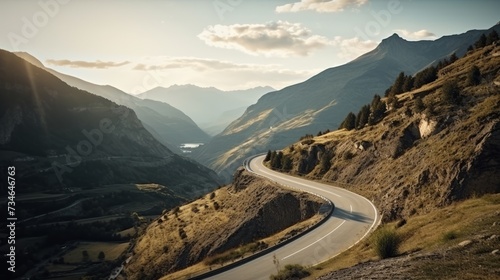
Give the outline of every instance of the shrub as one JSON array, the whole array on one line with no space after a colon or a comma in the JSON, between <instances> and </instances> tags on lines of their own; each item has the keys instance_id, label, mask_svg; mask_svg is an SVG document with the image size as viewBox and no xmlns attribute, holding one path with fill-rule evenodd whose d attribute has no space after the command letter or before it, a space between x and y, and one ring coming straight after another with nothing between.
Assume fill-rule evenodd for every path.
<instances>
[{"instance_id":1,"label":"shrub","mask_svg":"<svg viewBox=\"0 0 500 280\"><path fill-rule=\"evenodd\" d=\"M444 242L445 241L449 241L457 238L458 236L456 232L454 231L449 231L445 233L442 238Z\"/></svg>"},{"instance_id":2,"label":"shrub","mask_svg":"<svg viewBox=\"0 0 500 280\"><path fill-rule=\"evenodd\" d=\"M374 237L374 244L375 250L378 256L382 259L397 256L400 243L400 238L394 230L383 228L376 233Z\"/></svg>"},{"instance_id":3,"label":"shrub","mask_svg":"<svg viewBox=\"0 0 500 280\"><path fill-rule=\"evenodd\" d=\"M448 81L443 84L443 85L441 89L443 97L443 100L449 104L454 104L458 103L460 95L459 89L457 84L456 81Z\"/></svg>"},{"instance_id":4,"label":"shrub","mask_svg":"<svg viewBox=\"0 0 500 280\"><path fill-rule=\"evenodd\" d=\"M214 209L217 211L220 207L221 206L217 203L219 202L214 202L213 205Z\"/></svg>"},{"instance_id":5,"label":"shrub","mask_svg":"<svg viewBox=\"0 0 500 280\"><path fill-rule=\"evenodd\" d=\"M466 85L471 86L479 85L481 81L481 75L480 71L478 67L474 65L469 71L467 75Z\"/></svg>"},{"instance_id":6,"label":"shrub","mask_svg":"<svg viewBox=\"0 0 500 280\"><path fill-rule=\"evenodd\" d=\"M276 275L271 275L270 278L272 280L280 280L297 279L301 279L306 277L310 275L310 272L307 270L302 266L297 264L292 265L288 264L290 265L286 265L284 269L280 270L278 274Z\"/></svg>"},{"instance_id":7,"label":"shrub","mask_svg":"<svg viewBox=\"0 0 500 280\"><path fill-rule=\"evenodd\" d=\"M343 154L343 159L345 160L349 160L353 158L354 156L355 155L351 152L349 151Z\"/></svg>"},{"instance_id":8,"label":"shrub","mask_svg":"<svg viewBox=\"0 0 500 280\"><path fill-rule=\"evenodd\" d=\"M420 113L423 112L426 108L424 103L423 102L422 98L419 95L415 100L414 106L414 110L416 113Z\"/></svg>"}]
</instances>

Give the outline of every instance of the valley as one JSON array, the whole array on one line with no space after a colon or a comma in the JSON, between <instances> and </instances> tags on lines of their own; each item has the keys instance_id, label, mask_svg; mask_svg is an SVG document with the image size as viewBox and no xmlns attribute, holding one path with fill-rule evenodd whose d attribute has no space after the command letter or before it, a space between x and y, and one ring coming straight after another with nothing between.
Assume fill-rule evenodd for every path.
<instances>
[{"instance_id":1,"label":"valley","mask_svg":"<svg viewBox=\"0 0 500 280\"><path fill-rule=\"evenodd\" d=\"M1 4L0 47L0 169L2 173L0 203L0 249L10 268L1 272L3 279L115 279L119 280L230 279L497 279L499 274L500 156L500 23L490 25L497 2L469 5L469 11L482 11L481 17L470 14L470 23L459 19L460 5L392 1L383 5L374 1L297 1L290 3L219 1L200 3L197 9L181 1L128 2L117 5L77 1L61 6L59 0ZM434 14L445 6L451 11L441 18ZM427 27L421 17L425 9L429 15Z\"/></svg>"}]
</instances>

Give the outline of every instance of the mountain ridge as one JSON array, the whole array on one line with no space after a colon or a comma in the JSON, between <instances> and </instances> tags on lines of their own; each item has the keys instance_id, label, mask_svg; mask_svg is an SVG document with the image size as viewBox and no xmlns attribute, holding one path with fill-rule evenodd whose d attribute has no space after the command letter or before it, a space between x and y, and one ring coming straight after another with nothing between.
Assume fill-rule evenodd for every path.
<instances>
[{"instance_id":1,"label":"mountain ridge","mask_svg":"<svg viewBox=\"0 0 500 280\"><path fill-rule=\"evenodd\" d=\"M245 90L224 91L213 87L201 87L189 84L187 85L175 85L168 87L157 87L140 94L136 96L143 98L147 98L168 103L183 111L189 116L203 129L212 136L221 132L230 122L243 114L245 108L257 101L263 94L275 90L270 87L257 87ZM232 119L226 116L232 111ZM224 108L221 112L217 108Z\"/></svg>"},{"instance_id":2,"label":"mountain ridge","mask_svg":"<svg viewBox=\"0 0 500 280\"><path fill-rule=\"evenodd\" d=\"M121 105L127 106L135 111L147 129L161 142L176 153L181 154L179 144L193 142L207 142L210 137L197 126L195 122L191 119L183 112L167 103L151 100L144 100L126 93L110 85L99 85L91 83L76 77L61 73L46 67L37 59L31 55L25 52L23 53L15 53L20 57L56 76L68 84L105 98Z\"/></svg>"},{"instance_id":3,"label":"mountain ridge","mask_svg":"<svg viewBox=\"0 0 500 280\"><path fill-rule=\"evenodd\" d=\"M407 41L394 35L384 40L373 50L346 64L327 69L304 81L267 94L261 97L256 104L251 105L240 118L229 124L227 128L195 153L195 158L228 178L241 161L249 155L263 152L269 149L278 149L291 143L302 135L337 128L344 117L350 111L357 111L362 105L369 103L374 94L383 94L400 71L413 74L456 52L458 56L464 53L468 46L474 43L484 31L476 31L472 30L458 35L452 35L431 41Z\"/></svg>"},{"instance_id":4,"label":"mountain ridge","mask_svg":"<svg viewBox=\"0 0 500 280\"><path fill-rule=\"evenodd\" d=\"M2 128L0 133L2 156L2 164L23 157L31 159L25 164L18 164L20 178L32 185L23 191L33 189L48 190L68 188L90 188L113 183L145 182L156 182L170 187L186 197L195 196L198 191L204 192L218 185L218 177L207 168L176 155L153 137L144 127L133 110L104 98L70 86L52 74L7 51L0 50L1 94ZM180 169L189 167L192 176L181 178L185 172ZM33 145L33 139L37 139L37 145Z\"/></svg>"}]
</instances>

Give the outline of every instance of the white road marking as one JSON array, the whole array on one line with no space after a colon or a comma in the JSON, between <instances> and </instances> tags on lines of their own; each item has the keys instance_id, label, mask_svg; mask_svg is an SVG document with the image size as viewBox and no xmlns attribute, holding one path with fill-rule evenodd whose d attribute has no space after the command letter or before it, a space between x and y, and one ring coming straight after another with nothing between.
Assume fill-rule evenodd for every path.
<instances>
[{"instance_id":1,"label":"white road marking","mask_svg":"<svg viewBox=\"0 0 500 280\"><path fill-rule=\"evenodd\" d=\"M335 231L343 225L346 221L347 220L343 220L341 224L339 225L334 229L324 236L314 242L303 248L283 258L282 260L284 260L306 249L312 246L326 237Z\"/></svg>"},{"instance_id":2,"label":"white road marking","mask_svg":"<svg viewBox=\"0 0 500 280\"><path fill-rule=\"evenodd\" d=\"M305 187L311 188L316 190L323 191L330 194L340 198L343 197L335 193L328 191L324 189L315 187L305 183L295 181L298 179L292 180L279 176L281 175L271 173L266 171L265 169L259 169L260 172L263 173L267 174L273 177L279 178L279 179L287 181L293 183L301 185ZM265 168L267 168L266 166Z\"/></svg>"}]
</instances>

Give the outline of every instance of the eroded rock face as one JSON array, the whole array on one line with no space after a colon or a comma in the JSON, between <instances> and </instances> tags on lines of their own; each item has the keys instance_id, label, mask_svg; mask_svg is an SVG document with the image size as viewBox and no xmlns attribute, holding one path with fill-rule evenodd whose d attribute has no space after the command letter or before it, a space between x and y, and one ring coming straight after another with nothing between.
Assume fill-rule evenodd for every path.
<instances>
[{"instance_id":1,"label":"eroded rock face","mask_svg":"<svg viewBox=\"0 0 500 280\"><path fill-rule=\"evenodd\" d=\"M426 138L432 135L436 132L437 124L438 124L437 121L431 119L423 118L420 121L418 126L420 138Z\"/></svg>"},{"instance_id":2,"label":"eroded rock face","mask_svg":"<svg viewBox=\"0 0 500 280\"><path fill-rule=\"evenodd\" d=\"M254 241L270 236L312 216L317 213L324 201L309 194L286 190L276 184L247 172L240 168L235 174L232 184L180 208L176 214L170 211L148 226L147 230L138 240L134 249L134 256L125 270L129 279L157 279L162 276L201 261L205 258Z\"/></svg>"},{"instance_id":3,"label":"eroded rock face","mask_svg":"<svg viewBox=\"0 0 500 280\"><path fill-rule=\"evenodd\" d=\"M374 200L381 211L384 222L402 219L418 213L425 213L437 207L441 207L455 201L477 195L500 192L500 114L490 108L491 112L483 111L472 120L469 112L481 109L461 109L454 111L449 111L431 118L420 115L414 115L402 120L397 116L390 118L379 125L362 131L352 133L345 137L334 138L329 142L324 142L321 154L314 146L303 149L298 144L291 156L295 166L292 172L311 178L339 182L344 186L367 196ZM329 170L322 170L321 162L324 154L329 154L331 157ZM470 104L481 108L496 102L485 99L482 104Z\"/></svg>"}]
</instances>

